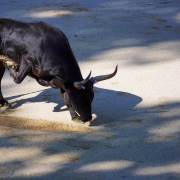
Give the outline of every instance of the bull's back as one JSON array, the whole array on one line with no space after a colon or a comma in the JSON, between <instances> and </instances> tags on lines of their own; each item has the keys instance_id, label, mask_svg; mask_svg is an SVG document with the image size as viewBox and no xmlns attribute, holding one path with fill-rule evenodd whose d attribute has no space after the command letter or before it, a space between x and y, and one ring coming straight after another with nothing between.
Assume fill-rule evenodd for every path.
<instances>
[{"instance_id":1,"label":"bull's back","mask_svg":"<svg viewBox=\"0 0 180 180\"><path fill-rule=\"evenodd\" d=\"M69 48L67 45L67 39L63 32L56 28L52 26L42 22L35 22L29 23L7 19L0 19L0 40L2 41L4 54L9 52L9 54L5 54L3 55L8 55L12 57L12 56L16 54L17 56L26 53L24 52L28 52L32 59L36 58L41 59L49 58L53 55L54 58L59 56L64 57L62 56L66 56L67 49Z\"/></svg>"},{"instance_id":2,"label":"bull's back","mask_svg":"<svg viewBox=\"0 0 180 180\"><path fill-rule=\"evenodd\" d=\"M2 40L4 44L5 51L8 52L11 57L17 62L21 61L21 57L23 54L27 54L28 59L33 62L33 66L44 67L58 67L64 71L68 78L76 77L75 81L76 80L81 80L82 78L80 70L76 60L66 37L62 31L48 24L41 22L30 22L30 23L8 19L0 19L0 32Z\"/></svg>"},{"instance_id":3,"label":"bull's back","mask_svg":"<svg viewBox=\"0 0 180 180\"><path fill-rule=\"evenodd\" d=\"M29 46L36 45L34 44L41 45L42 45L42 43L46 44L47 48L49 46L58 45L57 42L61 42L66 40L66 37L62 31L50 25L43 22L29 22L31 23L26 22L18 21L10 19L2 19L1 17L0 22L0 33L2 38L4 38L4 41L11 41L11 44L15 44L19 46L25 46L23 45Z\"/></svg>"}]
</instances>

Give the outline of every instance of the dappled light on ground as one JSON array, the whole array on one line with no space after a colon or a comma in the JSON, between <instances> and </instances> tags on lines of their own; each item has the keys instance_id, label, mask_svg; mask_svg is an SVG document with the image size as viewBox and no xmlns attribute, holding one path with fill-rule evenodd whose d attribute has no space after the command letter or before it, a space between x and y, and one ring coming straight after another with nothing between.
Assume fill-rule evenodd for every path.
<instances>
[{"instance_id":1,"label":"dappled light on ground","mask_svg":"<svg viewBox=\"0 0 180 180\"><path fill-rule=\"evenodd\" d=\"M42 128L38 128L38 123L36 129L29 127L17 129L15 125L1 124L0 143L0 162L1 177L7 177L10 172L14 179L25 178L32 178L45 179L63 177L61 178L73 177L76 179L87 176L91 179L98 177L106 179L120 177L125 177L131 179L143 179L160 178L165 177L178 179L180 166L179 161L179 147L180 149L179 138L178 121L175 119L180 118L178 114L175 118L172 113L179 107L179 103L164 104L164 107L158 107L134 108L135 111L128 110L129 116L121 116L120 120L111 119L111 122L106 121L102 121L98 128L95 127L101 122L92 123L96 126L89 127L91 131L84 129L84 131L60 131L49 122L50 131ZM166 120L163 115L162 108L168 108L167 116ZM27 119L26 122L31 121Z\"/></svg>"},{"instance_id":2,"label":"dappled light on ground","mask_svg":"<svg viewBox=\"0 0 180 180\"><path fill-rule=\"evenodd\" d=\"M64 180L69 179L78 180L82 179L95 180L123 179L132 180L150 180L154 179L171 180L180 180L180 112L180 92L179 88L180 66L180 36L179 29L180 16L179 12L180 6L180 1L160 0L153 1L145 0L85 1L65 0L60 1L54 0L34 1L0 0L1 9L0 17L5 17L28 21L42 21L50 24L62 30L67 36L73 51L81 68L84 77L92 70L92 76L110 73L118 63L118 73L114 78L95 84L94 89L95 96L92 105L93 121L83 124L78 124L71 121L67 108L62 108L64 104L60 96L59 90L41 87L33 80L28 78L19 85L15 85L7 72L2 83L2 90L6 99L10 102L11 108L0 108L0 179L18 180L23 179L31 180L36 179L59 179Z\"/></svg>"},{"instance_id":3,"label":"dappled light on ground","mask_svg":"<svg viewBox=\"0 0 180 180\"><path fill-rule=\"evenodd\" d=\"M167 138L172 136L173 137L179 134L177 133L180 133L180 124L179 117L176 117L178 118L174 118L178 120L174 120L170 122L163 123L162 125L158 125L155 127L150 129L149 131L154 137L157 133L160 137L162 136L163 138L163 136L167 137Z\"/></svg>"},{"instance_id":4,"label":"dappled light on ground","mask_svg":"<svg viewBox=\"0 0 180 180\"><path fill-rule=\"evenodd\" d=\"M96 171L94 172L101 171L110 171L121 170L131 167L133 164L133 162L125 160L120 160L118 161L110 161L98 162L90 164L79 169L79 171L84 172L91 172Z\"/></svg>"},{"instance_id":5,"label":"dappled light on ground","mask_svg":"<svg viewBox=\"0 0 180 180\"><path fill-rule=\"evenodd\" d=\"M49 10L51 11L46 12L48 11L37 12L30 15L29 16L33 18L51 18L55 16L62 16L69 15L72 13L69 11L65 11L61 10L63 11L59 10Z\"/></svg>"},{"instance_id":6,"label":"dappled light on ground","mask_svg":"<svg viewBox=\"0 0 180 180\"><path fill-rule=\"evenodd\" d=\"M135 171L135 174L138 175L142 176L143 174L143 176L160 175L171 173L174 173L178 175L179 174L180 176L180 163L173 163L175 164L171 164L159 166L154 166L150 167L140 168Z\"/></svg>"}]
</instances>

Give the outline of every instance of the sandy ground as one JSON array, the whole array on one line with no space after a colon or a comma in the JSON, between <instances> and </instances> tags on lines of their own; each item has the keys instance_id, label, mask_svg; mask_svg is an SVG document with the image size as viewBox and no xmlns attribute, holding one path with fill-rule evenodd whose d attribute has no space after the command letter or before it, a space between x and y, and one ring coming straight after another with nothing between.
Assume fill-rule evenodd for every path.
<instances>
[{"instance_id":1,"label":"sandy ground","mask_svg":"<svg viewBox=\"0 0 180 180\"><path fill-rule=\"evenodd\" d=\"M81 0L51 0L36 1L0 0L0 17L5 17L28 21L44 21L61 29L67 35L85 78L91 69L93 76L112 72L118 63L119 69L117 75L112 79L98 83L94 89L96 95L92 104L94 120L85 124L72 123L68 111L64 107L58 90L43 87L37 84L33 79L27 78L19 85L14 84L7 71L3 79L2 86L3 94L11 104L11 108L1 108L0 123L0 179L18 180L23 179L58 179L63 180L70 179L79 180L83 179L104 180L114 179L143 180L180 180L180 174L180 87L180 50L180 1L164 0L120 0L116 1L100 0L85 1Z\"/></svg>"}]
</instances>

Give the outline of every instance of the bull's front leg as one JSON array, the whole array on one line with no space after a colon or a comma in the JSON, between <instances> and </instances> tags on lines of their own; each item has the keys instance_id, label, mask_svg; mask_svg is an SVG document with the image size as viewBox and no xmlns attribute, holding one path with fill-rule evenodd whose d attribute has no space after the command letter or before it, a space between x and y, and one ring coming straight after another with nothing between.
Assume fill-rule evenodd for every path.
<instances>
[{"instance_id":1,"label":"bull's front leg","mask_svg":"<svg viewBox=\"0 0 180 180\"><path fill-rule=\"evenodd\" d=\"M67 107L70 113L71 117L74 122L77 122L82 123L82 121L80 117L74 110L72 107L71 102L69 100L68 94L65 92L62 93L61 91L61 94L65 104Z\"/></svg>"},{"instance_id":2,"label":"bull's front leg","mask_svg":"<svg viewBox=\"0 0 180 180\"><path fill-rule=\"evenodd\" d=\"M0 107L5 106L9 106L8 100L7 102L3 97L1 89L1 81L5 71L5 67L1 64L3 63L0 63Z\"/></svg>"},{"instance_id":3,"label":"bull's front leg","mask_svg":"<svg viewBox=\"0 0 180 180\"><path fill-rule=\"evenodd\" d=\"M59 79L55 78L51 80L50 83L60 88L62 98L63 98L64 103L67 107L70 113L71 117L74 122L77 122L82 123L82 121L79 116L74 110L69 99L69 97L67 93L67 91L66 93L63 87L65 86L63 84Z\"/></svg>"}]
</instances>

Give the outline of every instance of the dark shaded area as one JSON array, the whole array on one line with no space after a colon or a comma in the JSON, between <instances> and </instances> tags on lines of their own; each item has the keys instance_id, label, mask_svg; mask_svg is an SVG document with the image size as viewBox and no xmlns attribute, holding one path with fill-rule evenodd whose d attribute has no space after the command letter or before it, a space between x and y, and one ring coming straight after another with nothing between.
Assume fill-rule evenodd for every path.
<instances>
[{"instance_id":1,"label":"dark shaded area","mask_svg":"<svg viewBox=\"0 0 180 180\"><path fill-rule=\"evenodd\" d=\"M121 121L129 116L129 112L133 112L134 107L142 101L143 100L139 97L135 95L126 92L116 91L105 89L103 89L95 87L94 89L95 93L95 97L92 104L92 113L97 115L97 118L93 121L91 123L92 126L104 125L105 124L111 123L115 121ZM59 90L50 88L44 90L38 94L38 95L31 98L25 99L21 99L12 103L8 109L15 109L26 103L32 103L39 102L54 103L58 105L54 107L54 112L59 112L63 110L59 109L64 105ZM5 100L10 100L19 97L26 95L27 94L21 94L19 95L5 98L7 99ZM61 113L59 113L59 117L61 117ZM68 109L62 109L64 110L62 111L66 110ZM36 92L31 92L34 93Z\"/></svg>"},{"instance_id":2,"label":"dark shaded area","mask_svg":"<svg viewBox=\"0 0 180 180\"><path fill-rule=\"evenodd\" d=\"M41 90L43 91L38 91L30 93L24 94L20 94L15 96L7 97L4 99L8 100L21 97L22 96L29 94L34 94L32 93L41 92L38 95L31 98L25 99L21 99L14 102L9 105L11 106L7 109L15 109L19 107L23 104L27 103L42 102L50 103L52 102L58 105L54 107L54 112L59 112L61 107L64 105L63 102L63 101L61 97L60 91L59 89L55 89L49 88L50 89Z\"/></svg>"},{"instance_id":3,"label":"dark shaded area","mask_svg":"<svg viewBox=\"0 0 180 180\"><path fill-rule=\"evenodd\" d=\"M143 108L136 108L135 113L130 104L129 116L122 119L117 123L109 123L108 126L104 126L103 131L100 131L88 133L69 132L69 136L65 132L45 133L34 131L33 136L29 136L29 134L24 131L17 133L13 129L10 133L0 137L0 148L30 148L43 147L42 152L31 157L28 157L32 160L40 157L45 159L52 156L58 156L62 158L66 152L72 155L69 158L65 159L63 164L56 162L56 170L52 170L52 172L48 172L43 175L34 175L26 177L19 176L12 178L7 178L12 180L17 179L67 179L73 175L74 179L84 178L93 179L107 179L120 177L119 179L160 179L179 179L179 173L177 173L177 169L173 170L171 167L176 164L179 164L180 159L180 155L179 151L180 147L179 141L180 137L180 130L173 131L171 124L180 118L180 113L174 114L172 112L180 108L180 102L176 102L166 104L162 107L157 107L155 106ZM23 157L21 160L13 160L6 163L0 162L1 165L10 166L14 165L14 169L10 172L16 172L24 168L29 165ZM117 164L118 161L127 162L131 162L130 164L121 169L118 165L113 169L101 170L100 166L105 163ZM157 132L164 128L167 129L166 133L161 135ZM129 96L132 101L139 99L135 96L129 95ZM39 164L36 168L41 168L45 167L45 164ZM143 176L143 169L146 172ZM92 170L87 170L90 166ZM50 160L47 165L52 163ZM170 127L168 129L168 123ZM155 129L153 135L153 129ZM77 156L72 154L78 154Z\"/></svg>"}]
</instances>

